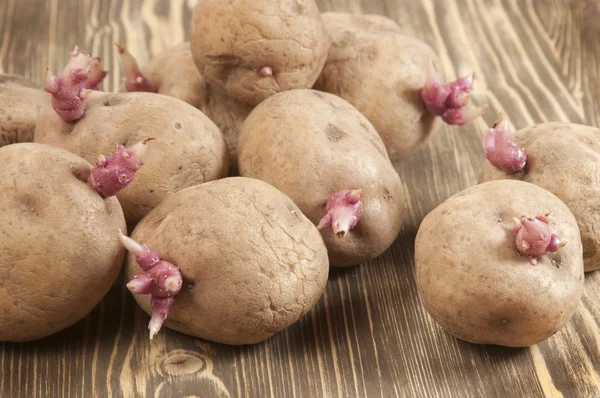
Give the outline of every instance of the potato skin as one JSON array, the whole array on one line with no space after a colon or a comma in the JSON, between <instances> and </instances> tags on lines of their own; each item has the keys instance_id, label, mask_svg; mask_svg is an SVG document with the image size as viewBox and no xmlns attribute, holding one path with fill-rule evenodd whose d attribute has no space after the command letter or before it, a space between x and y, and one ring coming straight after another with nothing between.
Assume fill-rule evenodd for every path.
<instances>
[{"instance_id":1,"label":"potato skin","mask_svg":"<svg viewBox=\"0 0 600 398\"><path fill-rule=\"evenodd\" d=\"M309 311L322 295L327 280L329 267L326 248L318 231L293 203L290 199L268 184L257 180L235 177L212 182L182 190L164 201L139 223L132 234L133 239L145 244L164 259L179 266L184 280L182 291L176 297L176 302L165 323L167 327L200 338L227 344L252 344L260 342L292 324ZM129 279L142 271L131 254L127 260L126 277ZM151 312L149 295L135 295L135 299L147 313Z\"/></svg>"},{"instance_id":2,"label":"potato skin","mask_svg":"<svg viewBox=\"0 0 600 398\"><path fill-rule=\"evenodd\" d=\"M113 197L104 199L86 183L91 167L85 160L63 149L32 143L20 143L0 148L0 279L0 341L30 341L58 332L82 319L98 304L118 277L126 254L118 238L118 229L125 229L124 215L117 199Z\"/></svg>"},{"instance_id":3,"label":"potato skin","mask_svg":"<svg viewBox=\"0 0 600 398\"><path fill-rule=\"evenodd\" d=\"M214 0L199 0L193 14L191 28L191 49L196 65L208 82L224 91L229 97L254 106L277 92L298 88L310 88L316 81L324 65L330 44L329 36L324 26L317 6L314 0L234 0L230 1ZM259 70L266 65L273 69L273 77L259 77Z\"/></svg>"},{"instance_id":4,"label":"potato skin","mask_svg":"<svg viewBox=\"0 0 600 398\"><path fill-rule=\"evenodd\" d=\"M595 177L600 163L600 129L582 125L568 123L550 122L523 129L513 134L514 142L525 149L528 159L525 172L509 175L493 166L486 160L480 173L479 182L503 179L512 179L521 180L535 184L550 191L562 200L573 213L578 221L582 239L585 270L592 271L600 268L600 236L598 232L600 228L600 181Z\"/></svg>"},{"instance_id":5,"label":"potato skin","mask_svg":"<svg viewBox=\"0 0 600 398\"><path fill-rule=\"evenodd\" d=\"M280 93L268 99L255 108L246 120L239 141L239 166L241 175L262 180L274 186L290 197L313 223L317 224L325 212L326 201L332 193L344 189L362 189L363 214L356 227L341 240L329 228L321 231L329 252L330 264L338 266L356 265L378 256L392 244L400 231L405 202L404 188L389 159L382 141L369 121L347 102L340 98L330 94L312 90L292 90Z\"/></svg>"},{"instance_id":6,"label":"potato skin","mask_svg":"<svg viewBox=\"0 0 600 398\"><path fill-rule=\"evenodd\" d=\"M440 119L427 112L421 98L420 91L425 84L427 63L433 61L436 69L443 75L441 60L429 45L417 39L402 34L398 25L390 19L376 15L355 15L344 13L324 13L322 17L326 27L330 32L332 43L325 66L314 88L340 96L356 107L376 128L383 140L392 161L401 159L417 150L440 125Z\"/></svg>"},{"instance_id":7,"label":"potato skin","mask_svg":"<svg viewBox=\"0 0 600 398\"><path fill-rule=\"evenodd\" d=\"M215 87L210 86L202 76L196 67L192 58L189 41L169 49L153 58L148 64L141 69L142 73L158 87L158 93L177 98L201 110L220 130L229 150L230 172L236 172L237 166L237 149L239 133L244 122L252 108L245 104L227 97L224 93ZM119 91L126 92L124 84Z\"/></svg>"},{"instance_id":8,"label":"potato skin","mask_svg":"<svg viewBox=\"0 0 600 398\"><path fill-rule=\"evenodd\" d=\"M187 42L175 46L159 54L151 60L148 64L141 68L142 74L148 78L158 89L157 93L177 98L195 107L200 109L205 100L206 94L206 81L199 72L195 65L191 55L190 44ZM125 91L124 84L120 91Z\"/></svg>"},{"instance_id":9,"label":"potato skin","mask_svg":"<svg viewBox=\"0 0 600 398\"><path fill-rule=\"evenodd\" d=\"M448 199L425 217L418 231L415 244L415 259L417 286L425 308L437 323L454 337L474 343L517 347L533 345L551 336L565 325L573 314L581 298L584 279L581 241L576 220L567 206L551 193L535 185L519 181L502 180L490 182L472 187ZM537 265L531 265L526 257L520 255L516 248L512 217L543 215L550 212L550 229L568 244L556 252L539 257Z\"/></svg>"},{"instance_id":10,"label":"potato skin","mask_svg":"<svg viewBox=\"0 0 600 398\"><path fill-rule=\"evenodd\" d=\"M50 97L37 85L21 76L13 75L0 75L0 147L14 143L27 142L33 142L35 126L41 112L46 108L50 106Z\"/></svg>"},{"instance_id":11,"label":"potato skin","mask_svg":"<svg viewBox=\"0 0 600 398\"><path fill-rule=\"evenodd\" d=\"M66 123L51 108L42 115L35 131L35 141L62 147L81 156L90 162L94 162L99 154L109 154L113 152L117 144L132 145L148 137L156 137L149 143L143 167L138 172L132 183L117 195L129 224L134 224L168 196L181 189L227 176L228 158L226 145L218 128L203 113L182 101L163 95L144 93L122 93L116 94L102 93L89 100L84 117L75 123Z\"/></svg>"}]
</instances>

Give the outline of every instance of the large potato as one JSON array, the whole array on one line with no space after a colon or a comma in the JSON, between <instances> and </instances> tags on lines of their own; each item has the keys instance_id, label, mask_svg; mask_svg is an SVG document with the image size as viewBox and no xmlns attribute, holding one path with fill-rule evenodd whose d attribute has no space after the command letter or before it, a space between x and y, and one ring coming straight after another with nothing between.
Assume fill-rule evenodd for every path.
<instances>
[{"instance_id":1,"label":"large potato","mask_svg":"<svg viewBox=\"0 0 600 398\"><path fill-rule=\"evenodd\" d=\"M581 239L575 218L567 206L551 193L535 185L518 181L494 181L472 187L448 199L425 217L418 231L415 244L415 260L417 284L425 309L447 332L460 339L475 343L509 346L530 346L551 336L564 326L572 316L581 298L584 279ZM518 252L515 240L513 217L535 217L549 213L550 230L568 243L554 253L549 253L537 258L537 265L532 265L529 260Z\"/></svg>"},{"instance_id":2,"label":"large potato","mask_svg":"<svg viewBox=\"0 0 600 398\"><path fill-rule=\"evenodd\" d=\"M30 81L22 77L14 75L0 75L0 147L5 145L22 142L29 142L33 141L35 126L41 112L46 108L50 106L50 96L39 87Z\"/></svg>"},{"instance_id":3,"label":"large potato","mask_svg":"<svg viewBox=\"0 0 600 398\"><path fill-rule=\"evenodd\" d=\"M443 73L440 59L429 45L417 39L402 34L397 24L388 18L375 15L355 15L343 13L323 13L323 20L332 37L332 43L325 66L314 88L340 96L352 104L371 122L382 137L390 157L393 161L403 158L421 146L439 125L440 119L427 112L421 96L421 90L425 83L428 63L432 62L439 73Z\"/></svg>"},{"instance_id":4,"label":"large potato","mask_svg":"<svg viewBox=\"0 0 600 398\"><path fill-rule=\"evenodd\" d=\"M239 140L239 166L241 175L263 180L271 184L290 197L313 223L317 224L324 215L327 200L334 193L341 190L362 189L363 212L358 225L341 239L330 229L323 229L322 234L326 243L332 265L346 266L358 264L378 256L392 244L400 231L405 201L403 186L387 155L384 144L369 121L347 102L333 95L313 90L292 90L280 93L268 99L255 108L246 120Z\"/></svg>"},{"instance_id":5,"label":"large potato","mask_svg":"<svg viewBox=\"0 0 600 398\"><path fill-rule=\"evenodd\" d=\"M115 197L104 199L86 183L92 166L85 160L63 149L32 143L24 143L0 147L0 262L0 341L29 341L55 333L79 321L97 305L117 278L123 263L125 252L118 238L118 229L125 229L125 220L118 201Z\"/></svg>"},{"instance_id":6,"label":"large potato","mask_svg":"<svg viewBox=\"0 0 600 398\"><path fill-rule=\"evenodd\" d=\"M117 144L128 146L149 137L156 137L155 141L149 143L144 162L144 166L137 174L133 182L117 195L128 222L134 224L167 197L180 189L224 177L228 170L228 157L226 145L217 126L198 110L180 100L163 95L144 93L98 94L89 99L83 118L74 123L65 122L51 108L42 115L35 131L35 141L65 148L92 162L101 154L111 153Z\"/></svg>"},{"instance_id":7,"label":"large potato","mask_svg":"<svg viewBox=\"0 0 600 398\"><path fill-rule=\"evenodd\" d=\"M297 88L310 88L316 81L326 60L330 42L317 6L314 0L234 0L230 1L214 0L199 0L194 11L191 28L191 49L196 65L207 81L225 91L229 97L255 106L269 96L281 91Z\"/></svg>"},{"instance_id":8,"label":"large potato","mask_svg":"<svg viewBox=\"0 0 600 398\"><path fill-rule=\"evenodd\" d=\"M165 326L196 337L228 344L250 344L262 341L295 322L312 308L324 291L329 269L326 249L317 230L291 200L271 186L258 180L237 177L224 179L185 189L168 198L143 219L131 234L133 239L146 245L164 260L173 263L180 268L184 283L165 322ZM129 255L125 274L129 280L142 272L133 255ZM147 313L151 313L150 299L148 295L134 295L137 301Z\"/></svg>"},{"instance_id":9,"label":"large potato","mask_svg":"<svg viewBox=\"0 0 600 398\"><path fill-rule=\"evenodd\" d=\"M479 182L503 179L513 179L526 181L545 188L561 199L574 214L578 222L583 244L585 271L600 269L600 187L600 182L596 176L600 159L600 130L596 128L577 124L550 122L523 129L513 134L514 143L523 148L527 154L527 165L524 172L513 174L507 174L486 161L479 176Z\"/></svg>"}]
</instances>

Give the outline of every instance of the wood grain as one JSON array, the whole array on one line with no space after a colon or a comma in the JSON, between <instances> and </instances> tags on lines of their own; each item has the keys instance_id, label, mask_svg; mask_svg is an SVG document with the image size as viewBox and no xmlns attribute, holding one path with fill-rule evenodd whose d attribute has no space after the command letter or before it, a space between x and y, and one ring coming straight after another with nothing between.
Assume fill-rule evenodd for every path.
<instances>
[{"instance_id":1,"label":"wood grain","mask_svg":"<svg viewBox=\"0 0 600 398\"><path fill-rule=\"evenodd\" d=\"M600 121L600 28L597 23L600 7L595 0L320 0L320 10L384 14L398 21L405 31L430 43L439 52L448 76L477 72L476 104L488 103L492 107L484 119L462 129L443 127L421 151L395 165L409 193L408 211L399 239L387 253L366 265L346 270L332 270L325 295L312 312L296 324L262 344L246 347L232 347L209 343L165 329L151 344L147 338L147 316L138 308L120 280L103 301L86 319L57 335L27 344L0 344L0 397L172 397L176 396L215 397L519 397L600 397L600 272L587 275L584 298L569 326L547 341L529 349L508 349L467 344L448 336L427 315L420 304L414 279L413 245L419 223L428 212L451 195L475 183L482 160L482 135L488 125L504 110L515 128L544 121L559 120L598 125ZM58 72L70 48L77 44L103 59L112 72L104 89L114 90L122 78L112 42L124 42L142 64L154 54L187 38L193 0L0 0L0 73L18 73L40 83L46 66Z\"/></svg>"}]
</instances>

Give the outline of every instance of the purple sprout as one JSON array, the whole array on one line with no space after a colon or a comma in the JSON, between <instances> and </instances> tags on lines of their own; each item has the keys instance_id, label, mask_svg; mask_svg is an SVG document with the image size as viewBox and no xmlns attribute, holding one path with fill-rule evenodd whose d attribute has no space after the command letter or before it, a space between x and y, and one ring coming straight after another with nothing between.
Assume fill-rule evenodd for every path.
<instances>
[{"instance_id":1,"label":"purple sprout","mask_svg":"<svg viewBox=\"0 0 600 398\"><path fill-rule=\"evenodd\" d=\"M128 92L146 92L155 93L158 91L156 86L147 78L141 72L135 59L132 54L127 51L124 47L117 43L114 44L116 46L120 55L125 77L125 87Z\"/></svg>"},{"instance_id":2,"label":"purple sprout","mask_svg":"<svg viewBox=\"0 0 600 398\"><path fill-rule=\"evenodd\" d=\"M160 330L170 311L173 307L175 303L175 297L181 290L183 283L183 279L178 267L169 262L161 260L157 253L153 252L147 247L120 233L120 238L122 243L129 252L136 256L136 260L145 273L136 276L127 284L127 288L134 294L151 294L151 300L152 314L148 327L150 332L149 336L151 340Z\"/></svg>"},{"instance_id":3,"label":"purple sprout","mask_svg":"<svg viewBox=\"0 0 600 398\"><path fill-rule=\"evenodd\" d=\"M79 120L83 115L85 110L85 100L92 90L99 90L98 86L108 73L103 70L100 59L91 57L88 53L79 50L76 46L70 54L70 60L59 77L55 76L47 67L44 82L44 89L52 95L52 105L57 114L67 122Z\"/></svg>"},{"instance_id":4,"label":"purple sprout","mask_svg":"<svg viewBox=\"0 0 600 398\"><path fill-rule=\"evenodd\" d=\"M355 227L360 219L363 209L363 204L360 198L361 193L361 189L355 190L341 190L331 195L326 204L326 215L322 217L317 227L318 230L331 227L336 235L341 238L347 235L347 233Z\"/></svg>"},{"instance_id":5,"label":"purple sprout","mask_svg":"<svg viewBox=\"0 0 600 398\"><path fill-rule=\"evenodd\" d=\"M430 61L427 68L427 75L425 85L421 92L422 99L428 112L434 115L439 116L448 124L462 126L474 120L484 114L489 106L485 105L475 109L467 108L473 89L475 77L474 73L470 75L458 78L456 81L449 83L442 82L441 76L434 68Z\"/></svg>"},{"instance_id":6,"label":"purple sprout","mask_svg":"<svg viewBox=\"0 0 600 398\"><path fill-rule=\"evenodd\" d=\"M551 232L548 223L548 214L544 216L538 216L534 218L522 216L520 220L515 218L515 224L514 231L517 250L522 254L528 257L532 265L537 264L537 258L545 254L555 252L560 248L566 245L566 241L561 241L559 237Z\"/></svg>"},{"instance_id":7,"label":"purple sprout","mask_svg":"<svg viewBox=\"0 0 600 398\"><path fill-rule=\"evenodd\" d=\"M107 157L103 155L99 156L95 166L92 170L88 179L88 184L98 192L104 198L116 195L120 191L126 187L133 179L137 171L141 168L147 148L146 144L155 138L148 138L128 148L119 145L113 154Z\"/></svg>"},{"instance_id":8,"label":"purple sprout","mask_svg":"<svg viewBox=\"0 0 600 398\"><path fill-rule=\"evenodd\" d=\"M509 174L518 172L524 169L527 161L527 156L525 150L513 143L509 130L509 126L503 114L501 114L501 120L495 123L492 128L488 130L485 136L485 145L486 159L494 166Z\"/></svg>"}]
</instances>

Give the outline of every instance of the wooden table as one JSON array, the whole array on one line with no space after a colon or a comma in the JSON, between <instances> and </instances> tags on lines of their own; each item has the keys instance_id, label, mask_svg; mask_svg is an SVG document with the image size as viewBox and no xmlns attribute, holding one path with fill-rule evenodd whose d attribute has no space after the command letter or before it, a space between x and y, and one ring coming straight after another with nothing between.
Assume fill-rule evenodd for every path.
<instances>
[{"instance_id":1,"label":"wooden table","mask_svg":"<svg viewBox=\"0 0 600 398\"><path fill-rule=\"evenodd\" d=\"M600 5L594 0L320 0L321 11L331 10L383 14L397 20L406 31L430 43L439 52L449 76L477 72L476 104L489 103L490 110L484 119L464 128L442 128L420 152L396 165L409 194L408 210L400 237L389 251L371 263L347 270L332 270L326 293L313 311L296 324L261 345L234 348L202 341L165 329L151 344L147 338L147 317L136 305L121 281L85 320L55 336L28 344L0 344L0 397L75 397L110 396L171 397L185 396L278 397L364 396L473 397L600 397L600 271L587 276L583 300L569 325L547 341L528 349L508 349L468 344L448 336L432 321L420 304L414 280L413 245L419 223L428 212L452 194L475 183L482 160L482 134L503 110L516 128L544 121L559 120L599 125L600 59ZM156 53L188 37L190 13L194 0L0 0L0 72L22 74L40 83L47 65L58 72L75 44L101 57L111 72L104 88L113 90L122 78L112 42L123 42L143 62Z\"/></svg>"}]
</instances>

